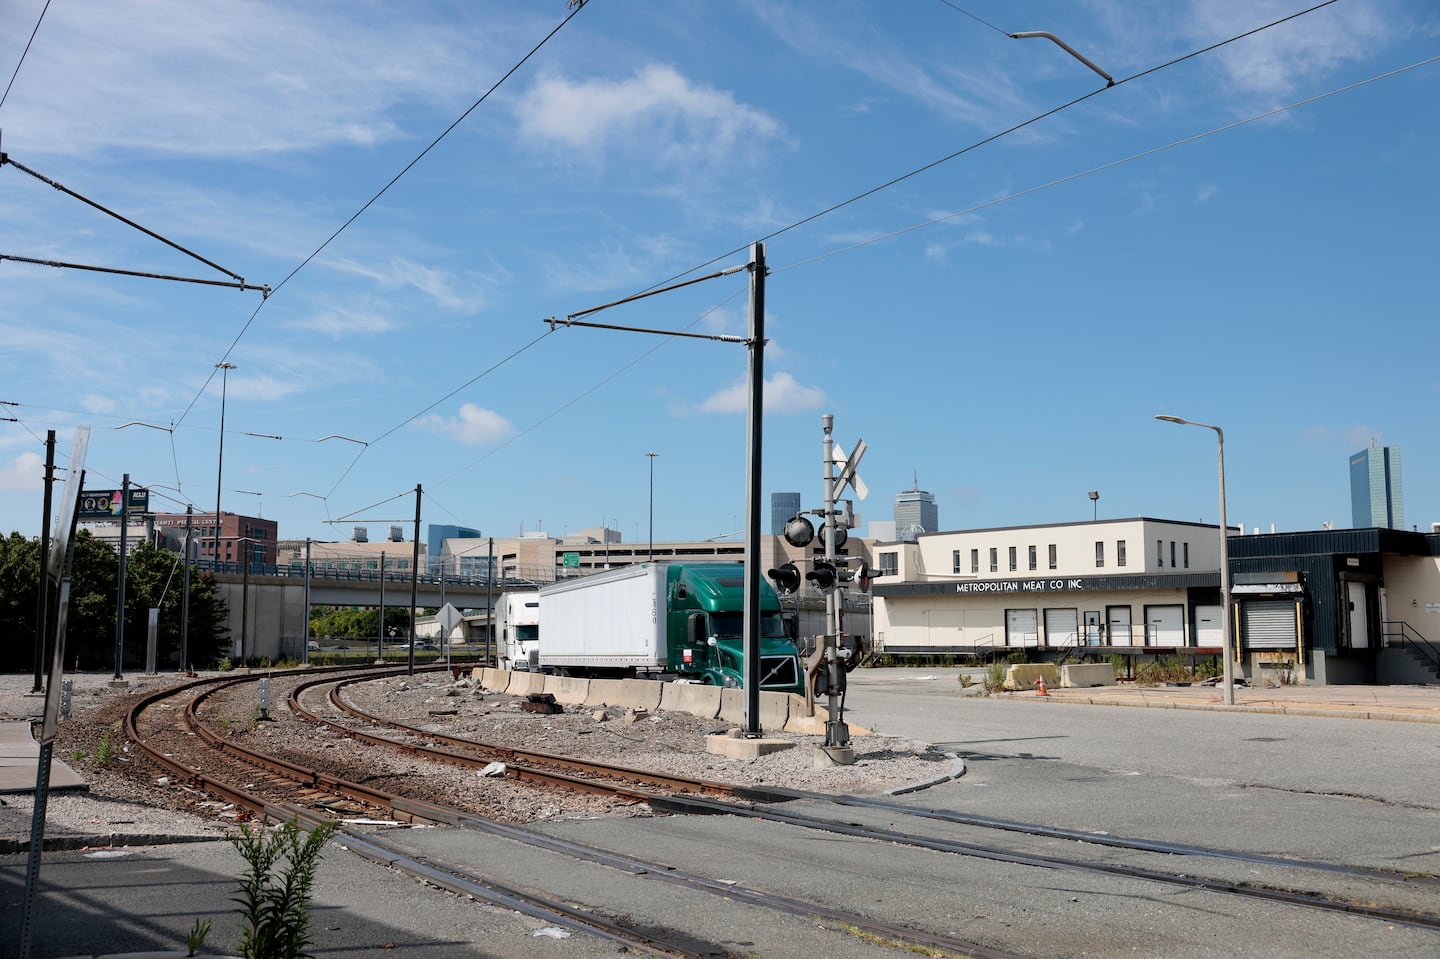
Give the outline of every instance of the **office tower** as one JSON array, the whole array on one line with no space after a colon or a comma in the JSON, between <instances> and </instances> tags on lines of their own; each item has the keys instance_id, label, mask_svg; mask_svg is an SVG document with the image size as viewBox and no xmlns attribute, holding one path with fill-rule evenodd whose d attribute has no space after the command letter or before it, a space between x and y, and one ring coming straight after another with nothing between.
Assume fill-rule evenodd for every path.
<instances>
[{"instance_id":1,"label":"office tower","mask_svg":"<svg viewBox=\"0 0 1440 959\"><path fill-rule=\"evenodd\" d=\"M939 528L938 509L933 494L919 489L917 475L914 489L896 494L894 513L896 535L902 540L912 540L920 533L936 532Z\"/></svg>"},{"instance_id":2,"label":"office tower","mask_svg":"<svg viewBox=\"0 0 1440 959\"><path fill-rule=\"evenodd\" d=\"M801 511L801 494L797 492L772 493L771 500L771 523L770 534L775 535L783 535L786 522Z\"/></svg>"},{"instance_id":3,"label":"office tower","mask_svg":"<svg viewBox=\"0 0 1440 959\"><path fill-rule=\"evenodd\" d=\"M1384 527L1400 529L1404 528L1403 501L1399 447L1373 445L1350 457L1352 519L1354 528Z\"/></svg>"}]
</instances>

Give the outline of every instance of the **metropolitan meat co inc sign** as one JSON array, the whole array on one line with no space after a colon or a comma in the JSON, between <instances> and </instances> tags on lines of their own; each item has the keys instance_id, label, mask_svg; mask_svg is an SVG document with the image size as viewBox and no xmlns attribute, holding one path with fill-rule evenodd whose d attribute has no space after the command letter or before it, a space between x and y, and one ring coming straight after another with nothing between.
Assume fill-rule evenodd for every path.
<instances>
[{"instance_id":1,"label":"metropolitan meat co inc sign","mask_svg":"<svg viewBox=\"0 0 1440 959\"><path fill-rule=\"evenodd\" d=\"M1083 590L1087 587L1082 579L1041 579L1031 580L962 582L954 584L956 593L1001 593L1024 592L1049 592Z\"/></svg>"}]
</instances>

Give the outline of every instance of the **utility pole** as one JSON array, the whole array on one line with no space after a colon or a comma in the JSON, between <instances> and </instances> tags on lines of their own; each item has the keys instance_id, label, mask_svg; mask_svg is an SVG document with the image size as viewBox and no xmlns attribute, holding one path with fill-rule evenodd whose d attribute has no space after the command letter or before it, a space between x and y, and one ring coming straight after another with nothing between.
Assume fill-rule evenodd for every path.
<instances>
[{"instance_id":1,"label":"utility pole","mask_svg":"<svg viewBox=\"0 0 1440 959\"><path fill-rule=\"evenodd\" d=\"M415 626L416 618L417 592L419 560L422 487L418 482L415 491L415 510L412 559L409 640L408 675L414 676L414 667L416 632Z\"/></svg>"},{"instance_id":2,"label":"utility pole","mask_svg":"<svg viewBox=\"0 0 1440 959\"><path fill-rule=\"evenodd\" d=\"M187 504L183 564L184 586L181 601L181 617L179 671L183 673L188 671L189 608L191 581L191 548L193 528L193 504Z\"/></svg>"},{"instance_id":3,"label":"utility pole","mask_svg":"<svg viewBox=\"0 0 1440 959\"><path fill-rule=\"evenodd\" d=\"M742 637L745 702L745 738L759 738L762 734L760 719L760 576L761 496L763 407L765 280L767 272L764 243L751 244L749 265L750 277L749 332L747 345L749 396L747 408L747 443L745 553L743 594L744 620Z\"/></svg>"},{"instance_id":4,"label":"utility pole","mask_svg":"<svg viewBox=\"0 0 1440 959\"><path fill-rule=\"evenodd\" d=\"M56 433L53 429L47 431L43 500L42 533L40 542L35 651L34 656L34 684L32 692L38 694L42 692L43 665L50 600L50 579L47 570L50 534L50 516L52 508L52 497L56 440Z\"/></svg>"},{"instance_id":5,"label":"utility pole","mask_svg":"<svg viewBox=\"0 0 1440 959\"><path fill-rule=\"evenodd\" d=\"M112 684L120 684L124 682L122 672L128 539L129 473L124 473L122 482L120 519L121 523L120 550L118 567L115 664Z\"/></svg>"}]
</instances>

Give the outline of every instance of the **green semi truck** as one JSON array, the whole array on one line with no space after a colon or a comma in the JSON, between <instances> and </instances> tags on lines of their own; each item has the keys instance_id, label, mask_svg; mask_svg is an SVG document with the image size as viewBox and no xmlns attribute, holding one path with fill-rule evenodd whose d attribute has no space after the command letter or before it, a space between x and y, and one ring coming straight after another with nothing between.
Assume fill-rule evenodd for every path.
<instances>
[{"instance_id":1,"label":"green semi truck","mask_svg":"<svg viewBox=\"0 0 1440 959\"><path fill-rule=\"evenodd\" d=\"M687 680L734 688L743 687L744 564L651 562L627 566L543 586L539 591L541 637L537 664L542 670L567 675L639 677ZM802 670L797 650L784 629L779 599L769 584L760 580L759 678L761 689L804 694Z\"/></svg>"}]
</instances>

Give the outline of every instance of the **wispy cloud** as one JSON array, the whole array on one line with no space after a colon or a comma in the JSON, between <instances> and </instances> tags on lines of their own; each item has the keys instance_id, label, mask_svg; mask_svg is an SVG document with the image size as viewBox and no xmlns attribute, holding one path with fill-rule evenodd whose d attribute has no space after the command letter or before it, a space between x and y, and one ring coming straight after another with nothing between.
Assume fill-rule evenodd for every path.
<instances>
[{"instance_id":1,"label":"wispy cloud","mask_svg":"<svg viewBox=\"0 0 1440 959\"><path fill-rule=\"evenodd\" d=\"M434 432L450 436L458 442L468 445L481 445L495 442L513 435L515 431L510 421L494 411L466 402L460 408L456 416L452 418L435 415L423 417L417 421L419 425Z\"/></svg>"},{"instance_id":2,"label":"wispy cloud","mask_svg":"<svg viewBox=\"0 0 1440 959\"><path fill-rule=\"evenodd\" d=\"M520 135L532 143L590 157L609 150L647 157L647 166L683 170L697 163L708 167L742 158L759 142L776 140L784 134L780 123L766 112L738 102L731 93L694 83L670 66L650 65L623 79L574 80L554 75L536 82L516 103Z\"/></svg>"},{"instance_id":3,"label":"wispy cloud","mask_svg":"<svg viewBox=\"0 0 1440 959\"><path fill-rule=\"evenodd\" d=\"M38 454L31 452L25 452L0 466L0 490L32 491L41 489L43 485L44 469L44 462Z\"/></svg>"},{"instance_id":4,"label":"wispy cloud","mask_svg":"<svg viewBox=\"0 0 1440 959\"><path fill-rule=\"evenodd\" d=\"M25 146L55 154L83 154L110 148L204 156L273 154L336 145L372 145L402 135L400 107L419 101L456 103L462 90L474 89L476 66L492 60L479 45L503 41L490 31L437 31L398 8L370 4L363 15L339 15L334 4L245 3L241 25L235 5L217 0L199 0L158 8L140 0L116 0L102 4L52 5L7 104L7 147Z\"/></svg>"},{"instance_id":5,"label":"wispy cloud","mask_svg":"<svg viewBox=\"0 0 1440 959\"><path fill-rule=\"evenodd\" d=\"M790 373L781 372L766 380L764 390L765 413L779 413L783 414L812 411L825 405L828 400L823 388L802 386ZM715 393L701 403L698 409L706 413L734 413L747 411L749 392L748 384L743 380Z\"/></svg>"}]
</instances>

